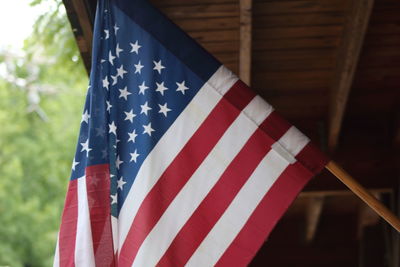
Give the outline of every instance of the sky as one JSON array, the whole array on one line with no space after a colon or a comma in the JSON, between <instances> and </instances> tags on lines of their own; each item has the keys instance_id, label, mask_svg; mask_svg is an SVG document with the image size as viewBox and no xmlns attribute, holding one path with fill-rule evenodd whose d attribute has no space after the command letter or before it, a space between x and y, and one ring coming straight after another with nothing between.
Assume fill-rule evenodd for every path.
<instances>
[{"instance_id":1,"label":"sky","mask_svg":"<svg viewBox=\"0 0 400 267\"><path fill-rule=\"evenodd\" d=\"M0 10L0 49L9 48L7 49L15 52L19 52L22 48L24 39L29 36L32 31L32 27L37 17L47 9L42 5L33 7L28 4L32 1L30 0L1 0L2 7Z\"/></svg>"}]
</instances>

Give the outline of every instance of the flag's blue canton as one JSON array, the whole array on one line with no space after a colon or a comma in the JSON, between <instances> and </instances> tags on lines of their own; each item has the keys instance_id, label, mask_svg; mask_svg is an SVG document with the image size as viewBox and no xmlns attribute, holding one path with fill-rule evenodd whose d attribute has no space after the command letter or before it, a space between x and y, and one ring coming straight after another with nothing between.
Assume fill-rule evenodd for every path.
<instances>
[{"instance_id":1,"label":"flag's blue canton","mask_svg":"<svg viewBox=\"0 0 400 267\"><path fill-rule=\"evenodd\" d=\"M94 57L89 90L82 118L80 136L73 167L72 180L84 176L84 171L86 166L110 162L111 177L111 192L112 214L116 216L126 197L142 163L155 145L191 100L202 86L204 82L155 39L117 8L107 2L100 1L97 12L94 39Z\"/></svg>"}]
</instances>

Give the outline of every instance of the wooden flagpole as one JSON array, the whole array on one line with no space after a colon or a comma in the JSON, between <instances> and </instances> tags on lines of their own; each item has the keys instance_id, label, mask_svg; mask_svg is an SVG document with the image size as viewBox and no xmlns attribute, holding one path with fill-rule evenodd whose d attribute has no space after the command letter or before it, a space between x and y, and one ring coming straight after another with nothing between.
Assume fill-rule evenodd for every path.
<instances>
[{"instance_id":1,"label":"wooden flagpole","mask_svg":"<svg viewBox=\"0 0 400 267\"><path fill-rule=\"evenodd\" d=\"M369 193L367 189L360 184L353 178L342 168L334 161L331 161L324 167L328 170L349 188L353 192L359 197L370 207L379 215L398 231L400 234L400 220L386 207L379 201L370 193Z\"/></svg>"}]
</instances>

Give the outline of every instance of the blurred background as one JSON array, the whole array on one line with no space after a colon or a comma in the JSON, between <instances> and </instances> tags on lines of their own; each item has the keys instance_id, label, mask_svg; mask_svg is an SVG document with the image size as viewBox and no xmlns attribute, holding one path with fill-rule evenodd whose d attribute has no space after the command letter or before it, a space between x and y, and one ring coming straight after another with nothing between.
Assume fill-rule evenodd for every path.
<instances>
[{"instance_id":1,"label":"blurred background","mask_svg":"<svg viewBox=\"0 0 400 267\"><path fill-rule=\"evenodd\" d=\"M88 76L82 63L64 7L60 0L3 0L0 12L0 266L24 267L43 266L51 266L65 193L75 148L88 81Z\"/></svg>"}]
</instances>

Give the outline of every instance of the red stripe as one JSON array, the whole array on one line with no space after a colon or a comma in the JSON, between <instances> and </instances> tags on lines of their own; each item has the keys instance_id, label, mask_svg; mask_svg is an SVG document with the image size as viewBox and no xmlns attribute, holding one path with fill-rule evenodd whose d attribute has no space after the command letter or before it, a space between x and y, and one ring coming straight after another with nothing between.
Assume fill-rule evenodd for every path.
<instances>
[{"instance_id":1,"label":"red stripe","mask_svg":"<svg viewBox=\"0 0 400 267\"><path fill-rule=\"evenodd\" d=\"M237 82L220 101L170 165L165 171L156 184L151 190L142 203L128 233L120 252L119 261L120 266L131 266L142 243L175 197L209 153L227 129L237 117L242 109L254 98L255 94L251 91L247 91L243 94L242 82ZM236 105L232 105L232 100Z\"/></svg>"},{"instance_id":2,"label":"red stripe","mask_svg":"<svg viewBox=\"0 0 400 267\"><path fill-rule=\"evenodd\" d=\"M298 194L314 174L304 167L299 161L287 167L263 198L242 229L224 253L215 266L247 266L266 239L278 221Z\"/></svg>"},{"instance_id":3,"label":"red stripe","mask_svg":"<svg viewBox=\"0 0 400 267\"><path fill-rule=\"evenodd\" d=\"M77 180L71 180L69 183L62 219L59 236L59 247L60 267L75 267L74 258L75 253L76 233L77 227L78 205L78 194L77 196L78 188L77 186L78 182Z\"/></svg>"},{"instance_id":4,"label":"red stripe","mask_svg":"<svg viewBox=\"0 0 400 267\"><path fill-rule=\"evenodd\" d=\"M213 188L188 220L175 238L166 252L160 260L157 266L184 266L215 224L223 214L237 194L264 157L270 150L272 145L275 141L259 128L249 139L245 145L228 167ZM275 133L278 138L289 129L290 125L286 127L282 127ZM274 124L277 116L272 116L265 120L266 124L270 123Z\"/></svg>"},{"instance_id":5,"label":"red stripe","mask_svg":"<svg viewBox=\"0 0 400 267\"><path fill-rule=\"evenodd\" d=\"M282 132L286 132L292 125L285 120L275 111L274 111L269 115L269 119L264 121L259 127L260 128L269 136L274 140L277 141L281 138L282 134Z\"/></svg>"},{"instance_id":6,"label":"red stripe","mask_svg":"<svg viewBox=\"0 0 400 267\"><path fill-rule=\"evenodd\" d=\"M110 211L110 181L109 164L104 164L102 165L95 165L86 168L86 182L89 208L91 227L94 253L96 266L114 266L114 254L112 233Z\"/></svg>"},{"instance_id":7,"label":"red stripe","mask_svg":"<svg viewBox=\"0 0 400 267\"><path fill-rule=\"evenodd\" d=\"M329 161L329 158L317 148L314 144L310 143L296 156L296 159L305 167L315 175L319 173Z\"/></svg>"}]
</instances>

